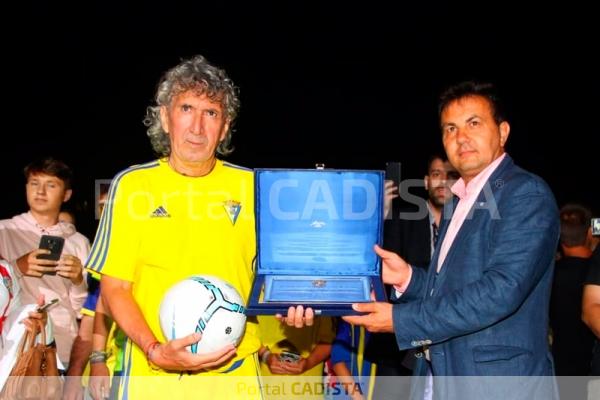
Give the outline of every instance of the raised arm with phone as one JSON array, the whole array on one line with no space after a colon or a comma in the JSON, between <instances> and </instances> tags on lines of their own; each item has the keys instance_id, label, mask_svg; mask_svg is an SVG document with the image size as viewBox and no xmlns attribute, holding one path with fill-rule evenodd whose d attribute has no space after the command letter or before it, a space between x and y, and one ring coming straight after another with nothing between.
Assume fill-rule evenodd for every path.
<instances>
[{"instance_id":1,"label":"raised arm with phone","mask_svg":"<svg viewBox=\"0 0 600 400\"><path fill-rule=\"evenodd\" d=\"M71 184L72 173L69 167L61 161L51 158L45 158L31 163L24 169L26 198L29 208L28 212L0 221L0 253L15 265L15 274L21 288L21 300L23 304L35 304L40 293L48 299L61 298L60 302L47 310L53 322L54 332L60 360L64 365L68 364L73 341L77 335L77 319L82 305L87 295L87 289L82 262L87 258L89 251L89 240L76 231L72 224L58 221L61 206L70 199L72 192Z\"/></svg>"}]
</instances>

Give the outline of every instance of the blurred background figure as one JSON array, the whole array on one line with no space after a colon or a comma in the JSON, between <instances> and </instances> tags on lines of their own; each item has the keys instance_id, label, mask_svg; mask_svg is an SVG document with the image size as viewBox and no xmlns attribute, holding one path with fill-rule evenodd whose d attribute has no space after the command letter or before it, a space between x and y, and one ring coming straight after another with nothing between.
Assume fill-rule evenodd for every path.
<instances>
[{"instance_id":1,"label":"blurred background figure","mask_svg":"<svg viewBox=\"0 0 600 400\"><path fill-rule=\"evenodd\" d=\"M66 209L64 209L60 211L58 218L59 222L71 224L75 227L76 222L75 215L73 211Z\"/></svg>"},{"instance_id":2,"label":"blurred background figure","mask_svg":"<svg viewBox=\"0 0 600 400\"><path fill-rule=\"evenodd\" d=\"M375 387L377 366L364 356L364 350L370 339L372 334L361 326L354 326L340 319L337 324L337 333L331 349L331 362L333 371L338 382L344 387L339 389L341 392L332 398L343 400L346 399L358 400L365 399L373 399L373 391ZM378 385L384 382L377 382ZM397 378L394 382L398 382Z\"/></svg>"},{"instance_id":3,"label":"blurred background figure","mask_svg":"<svg viewBox=\"0 0 600 400\"><path fill-rule=\"evenodd\" d=\"M105 180L101 180L101 182L97 182L96 208L95 213L95 217L98 221L101 216L107 201L109 188L110 188L110 184L111 180L107 179Z\"/></svg>"},{"instance_id":4,"label":"blurred background figure","mask_svg":"<svg viewBox=\"0 0 600 400\"><path fill-rule=\"evenodd\" d=\"M590 260L590 270L584 286L583 303L582 307L583 311L582 316L583 320L592 331L596 338L592 358L590 373L593 377L589 382L588 391L588 400L595 400L600 398L600 246L597 246L594 251Z\"/></svg>"},{"instance_id":5,"label":"blurred background figure","mask_svg":"<svg viewBox=\"0 0 600 400\"><path fill-rule=\"evenodd\" d=\"M397 253L413 266L427 268L436 245L443 207L454 197L450 188L459 177L458 173L445 157L435 154L429 158L427 165L427 172L423 179L423 184L427 194L427 199L412 196L416 203L405 205L400 208L400 214L385 219L384 240L384 247ZM411 376L416 354L415 350L399 351L395 336L391 333L372 333L366 346L365 355L366 359L377 364L376 375L381 377L398 376ZM401 399L408 398L409 392L409 378L395 380L383 378L379 380L375 386L374 398L388 399ZM388 182L384 203L389 204L398 190L397 186L390 189ZM392 206L388 205L384 208L391 210Z\"/></svg>"},{"instance_id":6,"label":"blurred background figure","mask_svg":"<svg viewBox=\"0 0 600 400\"><path fill-rule=\"evenodd\" d=\"M588 274L592 252L590 248L591 240L591 230L590 226L591 212L588 208L578 204L567 204L560 209L560 245L563 256L556 264L552 288L550 307L550 322L552 330L552 351L555 363L556 375L563 376L584 376L589 374L592 349L594 337L589 328L581 321L582 307L583 286Z\"/></svg>"},{"instance_id":7,"label":"blurred background figure","mask_svg":"<svg viewBox=\"0 0 600 400\"><path fill-rule=\"evenodd\" d=\"M331 344L336 336L332 317L323 317L315 318L313 325L300 328L291 327L278 321L274 316L266 315L259 315L258 319L260 332L263 345L259 351L261 375L266 378L265 382L276 383L275 375L286 375L299 377L293 381L301 387L303 383L314 382L311 378L304 380L300 377L321 377L323 373L325 360L329 358L331 351ZM265 392L262 396L268 400L270 393Z\"/></svg>"},{"instance_id":8,"label":"blurred background figure","mask_svg":"<svg viewBox=\"0 0 600 400\"><path fill-rule=\"evenodd\" d=\"M25 167L24 174L26 182L25 189L29 210L12 218L0 221L0 253L16 267L14 271L19 284L23 303L35 303L41 293L49 301L58 298L59 302L48 310L53 322L58 354L62 364L67 368L73 342L77 334L79 313L87 295L87 287L82 263L86 260L90 249L89 239L76 231L73 224L61 222L59 218L61 207L70 200L73 192L72 185L73 171L62 161L50 157L34 161ZM64 237L64 247L59 261L47 260L38 258L45 250L38 249L42 234Z\"/></svg>"},{"instance_id":9,"label":"blurred background figure","mask_svg":"<svg viewBox=\"0 0 600 400\"><path fill-rule=\"evenodd\" d=\"M596 337L591 366L590 375L600 379L600 246L597 246L589 260L590 267L588 276L585 283L583 298L582 312L583 320L592 331ZM600 380L597 389L600 394Z\"/></svg>"},{"instance_id":10,"label":"blurred background figure","mask_svg":"<svg viewBox=\"0 0 600 400\"><path fill-rule=\"evenodd\" d=\"M587 376L590 372L594 335L581 319L582 309L583 286L590 268L591 246L591 211L583 205L570 203L563 206L560 211L560 239L559 244L562 257L556 262L552 288L550 306L549 310L552 342L552 352L555 364L555 372L557 376ZM585 399L587 383L577 382L571 378L558 379L558 385L561 398L576 399Z\"/></svg>"}]
</instances>

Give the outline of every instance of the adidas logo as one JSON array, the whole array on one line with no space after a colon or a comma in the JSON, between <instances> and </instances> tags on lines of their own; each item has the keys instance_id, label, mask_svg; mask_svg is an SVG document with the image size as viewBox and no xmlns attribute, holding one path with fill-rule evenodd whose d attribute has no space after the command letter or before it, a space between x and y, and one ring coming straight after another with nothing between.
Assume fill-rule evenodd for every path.
<instances>
[{"instance_id":1,"label":"adidas logo","mask_svg":"<svg viewBox=\"0 0 600 400\"><path fill-rule=\"evenodd\" d=\"M170 215L163 206L160 206L152 212L150 216L152 218L168 218L172 217Z\"/></svg>"}]
</instances>

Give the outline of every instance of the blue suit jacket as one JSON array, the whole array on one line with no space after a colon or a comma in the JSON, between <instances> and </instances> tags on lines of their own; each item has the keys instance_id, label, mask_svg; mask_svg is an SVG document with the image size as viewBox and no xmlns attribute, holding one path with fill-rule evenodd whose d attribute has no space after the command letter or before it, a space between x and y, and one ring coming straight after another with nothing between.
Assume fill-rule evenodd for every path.
<instances>
[{"instance_id":1,"label":"blue suit jacket","mask_svg":"<svg viewBox=\"0 0 600 400\"><path fill-rule=\"evenodd\" d=\"M429 344L432 372L434 376L553 376L553 365L548 343L548 310L555 252L559 235L559 222L557 206L549 187L538 177L514 165L508 154L492 175L473 206L471 218L467 217L450 248L440 272L436 272L440 246L446 234L450 218L445 214L440 229L440 239L428 270L413 267L413 276L406 291L393 307L393 319L396 338L400 350ZM446 379L433 385L436 398L443 393L443 398L464 398L477 389L473 382ZM425 357L418 359L414 373L418 375L426 375ZM482 399L496 397L485 388ZM510 394L501 394L506 398L515 398ZM453 211L457 203L456 199L451 207ZM547 392L545 398L553 397Z\"/></svg>"}]
</instances>

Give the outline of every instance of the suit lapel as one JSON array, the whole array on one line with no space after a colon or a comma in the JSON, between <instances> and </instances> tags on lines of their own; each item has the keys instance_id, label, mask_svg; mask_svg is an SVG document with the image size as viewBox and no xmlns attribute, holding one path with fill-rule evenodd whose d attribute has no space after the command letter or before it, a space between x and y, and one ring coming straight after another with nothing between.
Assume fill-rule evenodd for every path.
<instances>
[{"instance_id":1,"label":"suit lapel","mask_svg":"<svg viewBox=\"0 0 600 400\"><path fill-rule=\"evenodd\" d=\"M436 279L436 287L440 287L443 283L454 258L458 256L470 256L459 253L465 248L464 242L470 235L473 230L481 225L482 219L491 218L488 201L495 201L496 195L502 188L502 177L515 164L507 154L506 157L492 174L477 197L467 217L458 232L448 252L437 278L436 272L441 245L446 235L451 218L443 218L440 229L440 238L436 247L433 259L430 265L430 270L427 293L429 294L434 281L434 276ZM458 203L459 198L455 197L451 209L452 216L453 215ZM494 204L494 209L497 213L496 205Z\"/></svg>"},{"instance_id":2,"label":"suit lapel","mask_svg":"<svg viewBox=\"0 0 600 400\"><path fill-rule=\"evenodd\" d=\"M427 298L437 278L437 270L440 248L448 229L450 221L458 203L458 199L455 195L452 199L452 203L449 207L445 207L442 213L441 219L440 221L439 236L428 270L428 276L427 289L423 296Z\"/></svg>"}]
</instances>

